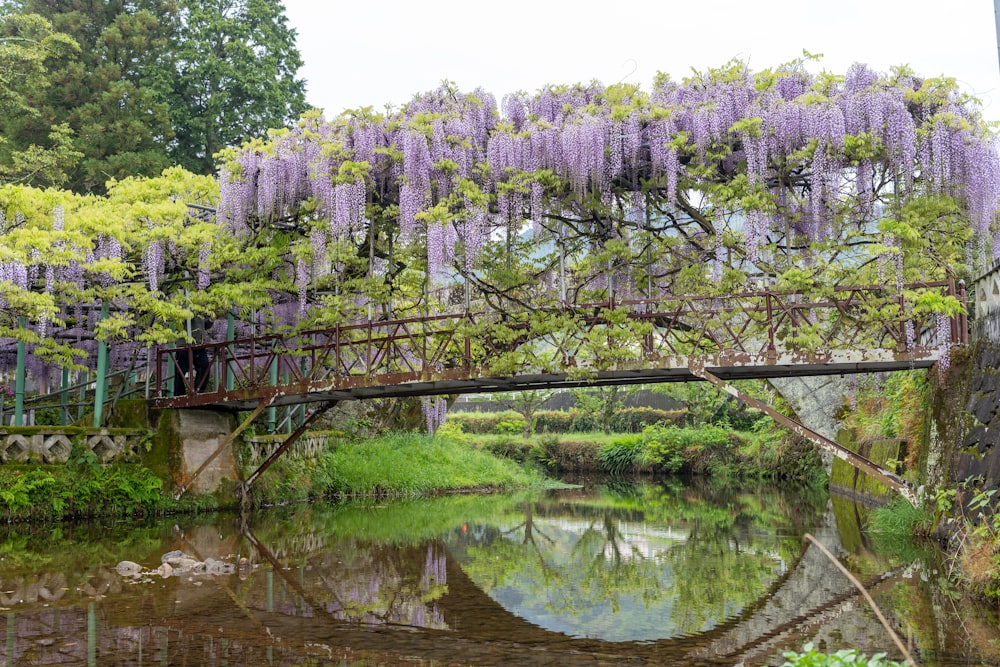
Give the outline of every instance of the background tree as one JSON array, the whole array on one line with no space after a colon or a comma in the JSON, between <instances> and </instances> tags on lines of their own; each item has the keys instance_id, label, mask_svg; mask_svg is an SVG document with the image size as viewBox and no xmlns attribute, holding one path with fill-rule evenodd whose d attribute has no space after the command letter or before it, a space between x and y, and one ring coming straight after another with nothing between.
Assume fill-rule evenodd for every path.
<instances>
[{"instance_id":1,"label":"background tree","mask_svg":"<svg viewBox=\"0 0 1000 667\"><path fill-rule=\"evenodd\" d=\"M295 46L295 32L287 27L281 3L270 0L219 0L205 3L186 0L139 0L135 2L84 0L23 0L6 4L19 17L40 15L79 44L79 51L61 50L47 54L45 77L30 91L29 102L39 112L29 115L3 114L0 124L14 151L45 145L53 126L64 122L72 132L73 148L84 156L70 173L69 187L78 192L103 192L106 181L134 176L155 176L174 163L203 174L215 173L213 154L226 146L266 135L268 129L287 125L305 110L304 83L294 75L302 63Z\"/></svg>"},{"instance_id":2,"label":"background tree","mask_svg":"<svg viewBox=\"0 0 1000 667\"><path fill-rule=\"evenodd\" d=\"M522 435L526 438L534 434L536 414L547 400L556 394L556 390L532 390L497 394L496 399L498 403L506 409L515 411L524 419L525 425Z\"/></svg>"},{"instance_id":3,"label":"background tree","mask_svg":"<svg viewBox=\"0 0 1000 667\"><path fill-rule=\"evenodd\" d=\"M215 173L214 154L228 146L237 145L251 137L264 137L269 128L282 128L294 122L306 109L304 80L295 77L303 62L295 46L295 31L288 27L282 3L277 0L209 0L201 2L186 2L182 14L183 34L176 51L176 76L171 94L175 137L169 152L176 162L194 173Z\"/></svg>"},{"instance_id":4,"label":"background tree","mask_svg":"<svg viewBox=\"0 0 1000 667\"><path fill-rule=\"evenodd\" d=\"M41 109L36 106L38 100L44 97L51 86L49 71L61 61L74 59L80 53L77 43L68 35L54 31L48 21L37 15L11 15L0 17L0 71L3 75L0 85L0 126L5 130L0 138L0 178L7 182L32 182L48 186L62 185L81 156L73 147L71 130L66 123L49 123ZM28 142L15 140L12 136L20 126L35 125L40 132Z\"/></svg>"},{"instance_id":5,"label":"background tree","mask_svg":"<svg viewBox=\"0 0 1000 667\"><path fill-rule=\"evenodd\" d=\"M172 75L172 55L179 25L179 6L174 0L142 0L138 2L111 2L64 0L24 0L20 7L21 14L38 14L50 20L55 29L70 35L80 46L80 53L59 59L49 67L49 84L37 102L41 115L38 121L11 119L10 134L18 144L33 143L52 123L65 122L73 130L75 149L84 154L68 185L76 191L103 192L105 182L112 178L158 174L170 164L166 145L173 135L167 93Z\"/></svg>"}]
</instances>

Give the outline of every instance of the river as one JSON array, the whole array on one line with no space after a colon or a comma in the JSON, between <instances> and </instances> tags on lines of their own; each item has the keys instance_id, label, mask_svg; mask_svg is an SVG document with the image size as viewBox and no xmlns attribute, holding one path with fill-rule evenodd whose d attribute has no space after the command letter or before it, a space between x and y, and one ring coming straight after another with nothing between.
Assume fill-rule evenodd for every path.
<instances>
[{"instance_id":1,"label":"river","mask_svg":"<svg viewBox=\"0 0 1000 667\"><path fill-rule=\"evenodd\" d=\"M7 526L0 534L0 609L6 618L2 665L502 665L659 664L684 665L781 665L781 652L811 642L827 650L855 647L867 652L894 651L890 638L848 580L803 536L807 531L833 550L863 581L900 634L917 650L924 665L999 664L1000 636L995 611L961 598L949 586L934 551L899 540L875 539L862 530L864 508L817 490L786 488L779 484L716 483L684 479L652 480L582 480L581 488L484 496L458 495L422 500L303 505L276 509L243 518L230 514L182 516L146 524ZM210 571L157 572L164 554L179 551ZM144 568L136 577L116 571L119 561L133 561Z\"/></svg>"}]
</instances>

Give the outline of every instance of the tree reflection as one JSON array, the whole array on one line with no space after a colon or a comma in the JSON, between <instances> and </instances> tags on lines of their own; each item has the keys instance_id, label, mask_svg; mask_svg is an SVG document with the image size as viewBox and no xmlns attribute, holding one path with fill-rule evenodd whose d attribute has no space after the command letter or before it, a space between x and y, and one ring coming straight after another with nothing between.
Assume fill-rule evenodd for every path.
<instances>
[{"instance_id":1,"label":"tree reflection","mask_svg":"<svg viewBox=\"0 0 1000 667\"><path fill-rule=\"evenodd\" d=\"M471 537L454 539L452 552L459 557L464 571L481 588L504 607L538 625L577 636L596 636L612 640L661 638L703 631L733 616L762 597L801 552L799 523L818 510L782 500L777 493L738 493L727 490L644 484L603 489L595 495L566 495L524 503L522 521L486 527Z\"/></svg>"}]
</instances>

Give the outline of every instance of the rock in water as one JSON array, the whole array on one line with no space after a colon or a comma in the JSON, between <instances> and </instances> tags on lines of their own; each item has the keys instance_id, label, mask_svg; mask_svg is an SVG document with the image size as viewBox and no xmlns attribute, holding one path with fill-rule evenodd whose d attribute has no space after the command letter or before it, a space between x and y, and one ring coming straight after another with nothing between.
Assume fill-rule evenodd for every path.
<instances>
[{"instance_id":1,"label":"rock in water","mask_svg":"<svg viewBox=\"0 0 1000 667\"><path fill-rule=\"evenodd\" d=\"M136 576L142 571L142 567L137 563L125 560L117 564L116 571L122 576Z\"/></svg>"}]
</instances>

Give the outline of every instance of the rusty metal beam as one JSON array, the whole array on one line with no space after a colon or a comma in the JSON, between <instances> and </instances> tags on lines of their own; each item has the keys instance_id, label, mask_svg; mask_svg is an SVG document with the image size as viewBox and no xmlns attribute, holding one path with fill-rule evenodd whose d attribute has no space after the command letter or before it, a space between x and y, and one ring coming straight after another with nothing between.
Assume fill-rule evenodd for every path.
<instances>
[{"instance_id":1,"label":"rusty metal beam","mask_svg":"<svg viewBox=\"0 0 1000 667\"><path fill-rule=\"evenodd\" d=\"M244 499L248 498L248 494L255 480L275 462L292 445L301 437L315 420L340 402L335 400L323 403L307 416L303 422L257 469L247 479L241 486L241 494Z\"/></svg>"},{"instance_id":2,"label":"rusty metal beam","mask_svg":"<svg viewBox=\"0 0 1000 667\"><path fill-rule=\"evenodd\" d=\"M908 483L896 474L882 468L866 458L850 450L780 413L770 406L739 390L705 369L704 365L692 361L688 368L692 374L715 385L743 403L760 410L772 418L836 457L848 463L859 470L873 477L901 495L913 505L918 506L919 502L915 492Z\"/></svg>"},{"instance_id":3,"label":"rusty metal beam","mask_svg":"<svg viewBox=\"0 0 1000 667\"><path fill-rule=\"evenodd\" d=\"M213 461L228 447L230 447L235 440L261 413L273 401L273 397L270 399L261 399L257 407L222 443L202 464L175 495L175 500L179 500L183 495L208 466Z\"/></svg>"}]
</instances>

